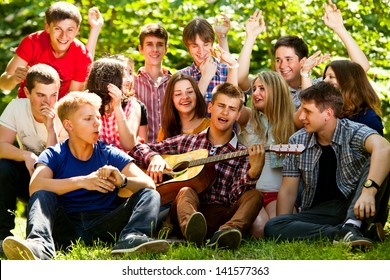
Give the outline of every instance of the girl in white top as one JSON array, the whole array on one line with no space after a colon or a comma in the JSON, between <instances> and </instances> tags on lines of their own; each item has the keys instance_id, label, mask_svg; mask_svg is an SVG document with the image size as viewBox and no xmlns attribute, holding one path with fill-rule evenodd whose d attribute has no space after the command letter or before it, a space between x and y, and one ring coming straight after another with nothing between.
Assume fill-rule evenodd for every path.
<instances>
[{"instance_id":1,"label":"girl in white top","mask_svg":"<svg viewBox=\"0 0 390 280\"><path fill-rule=\"evenodd\" d=\"M243 107L242 116L239 121L241 131L239 135L241 142L247 146L257 143L268 145L274 145L288 142L289 137L295 132L295 128L293 120L293 114L295 110L294 104L286 82L279 73L271 71L259 73L252 83L252 88L253 92L252 99L251 108ZM263 206L251 228L251 234L256 238L263 238L264 226L267 221L276 215L276 200L282 179L282 172L283 157L273 153L266 153L264 166L260 177L255 187L263 193Z\"/></svg>"}]
</instances>

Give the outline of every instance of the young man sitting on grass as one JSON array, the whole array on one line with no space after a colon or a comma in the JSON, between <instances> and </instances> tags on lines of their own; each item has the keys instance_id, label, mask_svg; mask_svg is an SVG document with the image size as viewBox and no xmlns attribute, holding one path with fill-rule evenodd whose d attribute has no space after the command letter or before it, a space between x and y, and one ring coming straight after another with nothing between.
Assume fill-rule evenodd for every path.
<instances>
[{"instance_id":1,"label":"young man sitting on grass","mask_svg":"<svg viewBox=\"0 0 390 280\"><path fill-rule=\"evenodd\" d=\"M384 236L382 227L387 219L387 208L389 197L389 185L387 179L390 169L390 143L374 130L362 124L345 119L338 118L343 107L343 98L340 92L333 86L325 82L320 82L300 92L300 98L302 111L299 118L305 126L289 138L289 144L301 143L307 148L301 155L287 155L283 167L283 178L277 200L277 217L269 220L265 227L265 236L279 240L330 239L352 246L367 247L372 246L372 241L367 237L370 227L374 228L373 236L383 240ZM302 178L303 185L301 213L292 214L299 187L300 178Z\"/></svg>"},{"instance_id":2,"label":"young man sitting on grass","mask_svg":"<svg viewBox=\"0 0 390 280\"><path fill-rule=\"evenodd\" d=\"M217 162L213 167L216 180L211 187L199 195L195 190L188 186L182 187L176 197L170 210L171 217L175 229L179 229L186 240L199 246L202 245L206 236L211 238L206 246L231 249L236 249L240 246L242 235L247 234L251 226L262 206L262 197L260 192L255 189L256 182L261 174L264 163L264 146L257 143L248 149L240 143L233 129L234 122L238 120L243 103L240 92L237 87L229 83L223 83L214 88L212 99L208 106L208 111L211 115L210 122L210 127L198 134L183 134L169 138L157 143L142 144L135 146L130 153L140 164L148 165L147 173L157 182L162 182L164 170L170 171L172 167L159 155L164 154L181 154L200 149L208 149L208 156L220 155L246 149L250 155Z\"/></svg>"},{"instance_id":3,"label":"young man sitting on grass","mask_svg":"<svg viewBox=\"0 0 390 280\"><path fill-rule=\"evenodd\" d=\"M58 108L58 114L69 135L69 139L45 150L39 157L30 184L30 197L27 225L27 239L23 240L8 236L3 243L3 248L8 259L51 259L56 256L55 243L66 248L72 241L81 240L87 245L91 245L95 239L105 242L111 242L116 241L111 253L116 254L135 252L147 252L151 253L166 252L169 246L167 241L159 240L154 240L149 237L155 229L160 205L160 195L155 189L154 181L133 163L133 159L121 150L98 141L100 124L101 125L99 109L101 105L101 98L94 94L82 92L72 92L60 100ZM134 193L131 197L124 201L117 196L119 188L125 188Z\"/></svg>"}]
</instances>

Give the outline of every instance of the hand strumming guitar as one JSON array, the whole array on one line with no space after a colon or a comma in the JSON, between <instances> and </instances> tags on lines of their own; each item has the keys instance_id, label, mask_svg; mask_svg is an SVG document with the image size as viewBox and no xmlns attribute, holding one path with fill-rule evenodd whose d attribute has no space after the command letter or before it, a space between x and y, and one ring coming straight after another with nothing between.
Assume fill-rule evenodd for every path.
<instances>
[{"instance_id":1,"label":"hand strumming guitar","mask_svg":"<svg viewBox=\"0 0 390 280\"><path fill-rule=\"evenodd\" d=\"M255 179L259 178L264 165L265 159L265 150L264 145L260 144L253 144L252 146L248 148L249 157L250 165L250 169L248 170L248 174L251 179Z\"/></svg>"},{"instance_id":2,"label":"hand strumming guitar","mask_svg":"<svg viewBox=\"0 0 390 280\"><path fill-rule=\"evenodd\" d=\"M152 155L146 174L148 175L153 179L155 183L158 183L163 181L163 174L164 170L168 171L172 171L172 169L164 159L159 155L154 155L153 157Z\"/></svg>"}]
</instances>

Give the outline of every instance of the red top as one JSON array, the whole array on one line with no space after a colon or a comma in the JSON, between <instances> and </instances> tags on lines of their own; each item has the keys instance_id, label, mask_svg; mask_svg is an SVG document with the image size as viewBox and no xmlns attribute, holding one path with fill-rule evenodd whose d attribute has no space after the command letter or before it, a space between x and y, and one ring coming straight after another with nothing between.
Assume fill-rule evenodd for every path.
<instances>
[{"instance_id":1,"label":"red top","mask_svg":"<svg viewBox=\"0 0 390 280\"><path fill-rule=\"evenodd\" d=\"M21 58L27 62L28 66L32 66L41 63L50 65L58 71L61 81L61 85L59 93L59 98L61 98L69 92L70 82L73 80L79 82L84 82L87 78L92 60L91 56L84 44L75 38L65 56L60 58L56 58L53 53L50 41L50 35L45 31L40 31L33 33L24 38L16 50L16 54ZM24 80L20 85L18 92L18 97L21 98L27 97L26 96L22 88L26 85Z\"/></svg>"}]
</instances>

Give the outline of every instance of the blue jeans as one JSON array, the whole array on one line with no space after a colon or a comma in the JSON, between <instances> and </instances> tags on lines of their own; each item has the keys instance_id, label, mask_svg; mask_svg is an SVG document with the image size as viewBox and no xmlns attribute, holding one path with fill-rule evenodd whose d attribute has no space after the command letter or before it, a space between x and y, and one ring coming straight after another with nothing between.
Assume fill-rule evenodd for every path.
<instances>
[{"instance_id":1,"label":"blue jeans","mask_svg":"<svg viewBox=\"0 0 390 280\"><path fill-rule=\"evenodd\" d=\"M87 245L91 245L93 241L98 239L104 242L111 242L125 240L134 235L151 235L155 229L160 206L160 195L155 191L148 189L142 189L133 195L113 211L108 213L98 212L84 212L67 214L62 207L58 204L57 195L51 192L41 190L36 192L31 196L29 204L29 211L27 223L27 239L38 246L31 248L36 256L42 259L50 259L55 256L55 243L59 246L68 246L72 241L81 240Z\"/></svg>"},{"instance_id":2,"label":"blue jeans","mask_svg":"<svg viewBox=\"0 0 390 280\"><path fill-rule=\"evenodd\" d=\"M30 175L24 162L19 162L6 159L0 159L0 240L2 240L6 237L12 235L10 231L15 228L15 217L13 213L16 209L16 202L17 198L27 202L29 198L29 187Z\"/></svg>"},{"instance_id":3,"label":"blue jeans","mask_svg":"<svg viewBox=\"0 0 390 280\"><path fill-rule=\"evenodd\" d=\"M360 178L354 192L351 195L349 199L343 200L333 200L322 203L300 213L277 216L266 223L264 231L266 237L281 240L295 240L316 239L325 238L334 239L339 231L342 224L349 218L356 219L354 212L354 206L357 200L360 196L363 188L363 184L367 178L370 164L369 159L360 175ZM380 190L376 195L376 207L377 211L375 216L369 219L363 221L363 230L372 222L380 222L384 225L387 218L387 207L389 199L389 186L387 178L382 184Z\"/></svg>"}]
</instances>

